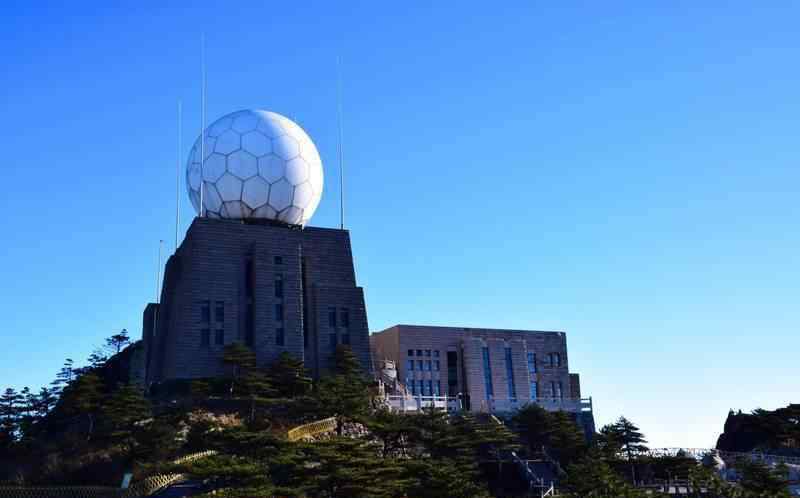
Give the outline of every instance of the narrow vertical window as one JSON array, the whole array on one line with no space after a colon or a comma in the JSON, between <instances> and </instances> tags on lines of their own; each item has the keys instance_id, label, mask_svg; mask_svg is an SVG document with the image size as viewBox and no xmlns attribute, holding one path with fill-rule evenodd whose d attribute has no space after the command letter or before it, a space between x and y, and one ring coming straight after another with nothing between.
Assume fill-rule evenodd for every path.
<instances>
[{"instance_id":1,"label":"narrow vertical window","mask_svg":"<svg viewBox=\"0 0 800 498\"><path fill-rule=\"evenodd\" d=\"M345 328L349 328L350 324L350 320L349 309L347 308L343 308L340 310L341 322L341 326Z\"/></svg>"},{"instance_id":2,"label":"narrow vertical window","mask_svg":"<svg viewBox=\"0 0 800 498\"><path fill-rule=\"evenodd\" d=\"M407 380L407 385L410 385L411 391L412 396L416 395L416 384L414 380L413 379L411 380Z\"/></svg>"},{"instance_id":3,"label":"narrow vertical window","mask_svg":"<svg viewBox=\"0 0 800 498\"><path fill-rule=\"evenodd\" d=\"M555 381L551 381L550 390L551 398L556 398L556 385Z\"/></svg>"},{"instance_id":4,"label":"narrow vertical window","mask_svg":"<svg viewBox=\"0 0 800 498\"><path fill-rule=\"evenodd\" d=\"M563 399L563 385L561 381L560 380L557 384L557 396L559 399Z\"/></svg>"},{"instance_id":5,"label":"narrow vertical window","mask_svg":"<svg viewBox=\"0 0 800 498\"><path fill-rule=\"evenodd\" d=\"M530 374L536 373L537 369L536 368L536 356L535 352L528 352L527 355L528 370Z\"/></svg>"},{"instance_id":6,"label":"narrow vertical window","mask_svg":"<svg viewBox=\"0 0 800 498\"><path fill-rule=\"evenodd\" d=\"M210 322L210 301L202 301L200 309L200 321L204 323Z\"/></svg>"},{"instance_id":7,"label":"narrow vertical window","mask_svg":"<svg viewBox=\"0 0 800 498\"><path fill-rule=\"evenodd\" d=\"M283 346L285 341L285 337L284 328L279 326L276 330L275 339L276 337L276 345L281 346Z\"/></svg>"},{"instance_id":8,"label":"narrow vertical window","mask_svg":"<svg viewBox=\"0 0 800 498\"><path fill-rule=\"evenodd\" d=\"M431 355L431 350L429 349L427 350L425 350L425 356L430 357Z\"/></svg>"},{"instance_id":9,"label":"narrow vertical window","mask_svg":"<svg viewBox=\"0 0 800 498\"><path fill-rule=\"evenodd\" d=\"M215 341L214 341L216 345L224 345L224 329L217 329L215 332Z\"/></svg>"},{"instance_id":10,"label":"narrow vertical window","mask_svg":"<svg viewBox=\"0 0 800 498\"><path fill-rule=\"evenodd\" d=\"M505 359L507 382L507 386L510 400L516 401L517 397L514 376L512 358L512 351L510 347L505 347Z\"/></svg>"},{"instance_id":11,"label":"narrow vertical window","mask_svg":"<svg viewBox=\"0 0 800 498\"><path fill-rule=\"evenodd\" d=\"M425 363L425 370L427 371L431 371L432 369L432 367L431 360L426 360Z\"/></svg>"},{"instance_id":12,"label":"narrow vertical window","mask_svg":"<svg viewBox=\"0 0 800 498\"><path fill-rule=\"evenodd\" d=\"M201 346L209 346L210 342L210 329L206 328L202 328L204 329L201 329L201 335L200 340Z\"/></svg>"},{"instance_id":13,"label":"narrow vertical window","mask_svg":"<svg viewBox=\"0 0 800 498\"><path fill-rule=\"evenodd\" d=\"M283 304L281 303L276 303L275 306L275 320L281 323L284 319L284 311Z\"/></svg>"},{"instance_id":14,"label":"narrow vertical window","mask_svg":"<svg viewBox=\"0 0 800 498\"><path fill-rule=\"evenodd\" d=\"M283 278L281 274L276 274L274 282L274 293L276 298L283 298L284 294L283 283Z\"/></svg>"},{"instance_id":15,"label":"narrow vertical window","mask_svg":"<svg viewBox=\"0 0 800 498\"><path fill-rule=\"evenodd\" d=\"M458 392L458 355L456 351L448 351L446 359L447 363L448 394L450 396L457 396Z\"/></svg>"},{"instance_id":16,"label":"narrow vertical window","mask_svg":"<svg viewBox=\"0 0 800 498\"><path fill-rule=\"evenodd\" d=\"M439 350L435 350L433 351L433 355L435 358L439 358L440 356L440 352Z\"/></svg>"},{"instance_id":17,"label":"narrow vertical window","mask_svg":"<svg viewBox=\"0 0 800 498\"><path fill-rule=\"evenodd\" d=\"M337 346L337 336L334 332L333 334L329 334L329 346L332 351L335 351Z\"/></svg>"},{"instance_id":18,"label":"narrow vertical window","mask_svg":"<svg viewBox=\"0 0 800 498\"><path fill-rule=\"evenodd\" d=\"M224 322L224 302L222 301L216 301L215 306L215 320L218 324Z\"/></svg>"},{"instance_id":19,"label":"narrow vertical window","mask_svg":"<svg viewBox=\"0 0 800 498\"><path fill-rule=\"evenodd\" d=\"M535 402L538 398L538 386L537 381L533 380L530 383L530 392L531 400Z\"/></svg>"},{"instance_id":20,"label":"narrow vertical window","mask_svg":"<svg viewBox=\"0 0 800 498\"><path fill-rule=\"evenodd\" d=\"M423 371L424 370L423 365L423 360L417 360L417 367L419 371Z\"/></svg>"},{"instance_id":21,"label":"narrow vertical window","mask_svg":"<svg viewBox=\"0 0 800 498\"><path fill-rule=\"evenodd\" d=\"M328 317L329 327L335 329L337 326L337 321L336 308L329 308L328 311Z\"/></svg>"},{"instance_id":22,"label":"narrow vertical window","mask_svg":"<svg viewBox=\"0 0 800 498\"><path fill-rule=\"evenodd\" d=\"M348 333L343 333L341 339L342 344L346 345L350 345L350 334Z\"/></svg>"},{"instance_id":23,"label":"narrow vertical window","mask_svg":"<svg viewBox=\"0 0 800 498\"><path fill-rule=\"evenodd\" d=\"M418 380L418 391L421 396L424 395L424 381L422 380Z\"/></svg>"},{"instance_id":24,"label":"narrow vertical window","mask_svg":"<svg viewBox=\"0 0 800 498\"><path fill-rule=\"evenodd\" d=\"M437 396L441 396L441 381L439 380L437 380L434 386L435 388L435 395Z\"/></svg>"},{"instance_id":25,"label":"narrow vertical window","mask_svg":"<svg viewBox=\"0 0 800 498\"><path fill-rule=\"evenodd\" d=\"M483 347L482 351L485 383L486 399L489 400L494 396L493 388L491 367L489 351L488 347Z\"/></svg>"},{"instance_id":26,"label":"narrow vertical window","mask_svg":"<svg viewBox=\"0 0 800 498\"><path fill-rule=\"evenodd\" d=\"M414 351L413 349L409 349L407 352L407 356L412 357L410 356L414 356Z\"/></svg>"},{"instance_id":27,"label":"narrow vertical window","mask_svg":"<svg viewBox=\"0 0 800 498\"><path fill-rule=\"evenodd\" d=\"M440 371L440 360L434 360L434 370L436 371Z\"/></svg>"},{"instance_id":28,"label":"narrow vertical window","mask_svg":"<svg viewBox=\"0 0 800 498\"><path fill-rule=\"evenodd\" d=\"M433 394L433 382L432 380L428 380L427 383L428 384L427 389L427 394L430 396L434 395Z\"/></svg>"},{"instance_id":29,"label":"narrow vertical window","mask_svg":"<svg viewBox=\"0 0 800 498\"><path fill-rule=\"evenodd\" d=\"M283 260L282 256L274 256L274 264L277 265L281 265L283 264Z\"/></svg>"},{"instance_id":30,"label":"narrow vertical window","mask_svg":"<svg viewBox=\"0 0 800 498\"><path fill-rule=\"evenodd\" d=\"M409 371L413 371L414 369L414 361L413 359L409 359L408 361L407 359L407 368Z\"/></svg>"}]
</instances>

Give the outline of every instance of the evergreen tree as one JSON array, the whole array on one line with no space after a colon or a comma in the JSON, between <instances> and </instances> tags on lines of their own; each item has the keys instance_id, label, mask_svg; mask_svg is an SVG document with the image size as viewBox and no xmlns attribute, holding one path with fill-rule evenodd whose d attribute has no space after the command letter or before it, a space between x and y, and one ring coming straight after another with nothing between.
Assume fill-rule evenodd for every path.
<instances>
[{"instance_id":1,"label":"evergreen tree","mask_svg":"<svg viewBox=\"0 0 800 498\"><path fill-rule=\"evenodd\" d=\"M268 368L268 376L272 384L277 389L277 393L282 396L291 398L305 395L309 393L312 386L312 380L304 366L301 360L284 351L275 362Z\"/></svg>"},{"instance_id":2,"label":"evergreen tree","mask_svg":"<svg viewBox=\"0 0 800 498\"><path fill-rule=\"evenodd\" d=\"M228 367L230 380L229 395L232 397L238 393L237 385L241 388L240 380L244 374L256 367L256 357L254 352L246 346L238 342L235 342L225 346L222 362Z\"/></svg>"},{"instance_id":3,"label":"evergreen tree","mask_svg":"<svg viewBox=\"0 0 800 498\"><path fill-rule=\"evenodd\" d=\"M67 358L64 363L61 369L56 376L55 380L51 382L55 394L60 395L67 386L74 380L75 376L73 367L74 363L71 358Z\"/></svg>"},{"instance_id":4,"label":"evergreen tree","mask_svg":"<svg viewBox=\"0 0 800 498\"><path fill-rule=\"evenodd\" d=\"M785 465L777 467L773 469L761 463L747 459L741 459L735 463L735 468L741 473L741 478L739 483L742 489L753 496L785 497L789 497L788 487L789 483L788 478L788 469Z\"/></svg>"},{"instance_id":5,"label":"evergreen tree","mask_svg":"<svg viewBox=\"0 0 800 498\"><path fill-rule=\"evenodd\" d=\"M106 346L112 354L118 354L123 347L131 343L130 338L127 330L123 328L119 333L113 335L106 339Z\"/></svg>"},{"instance_id":6,"label":"evergreen tree","mask_svg":"<svg viewBox=\"0 0 800 498\"><path fill-rule=\"evenodd\" d=\"M103 366L108 360L108 355L101 349L99 348L94 350L87 360L91 369L97 369Z\"/></svg>"},{"instance_id":7,"label":"evergreen tree","mask_svg":"<svg viewBox=\"0 0 800 498\"><path fill-rule=\"evenodd\" d=\"M0 397L0 446L8 447L16 441L19 435L20 423L20 414L21 416L20 406L24 398L12 388L7 388Z\"/></svg>"},{"instance_id":8,"label":"evergreen tree","mask_svg":"<svg viewBox=\"0 0 800 498\"><path fill-rule=\"evenodd\" d=\"M66 414L77 417L85 416L88 422L87 433L87 440L91 439L94 431L95 417L97 411L102 397L102 383L98 375L94 373L84 373L71 382L64 391L62 396Z\"/></svg>"},{"instance_id":9,"label":"evergreen tree","mask_svg":"<svg viewBox=\"0 0 800 498\"><path fill-rule=\"evenodd\" d=\"M646 440L638 427L624 417L620 417L617 422L605 426L601 429L601 433L607 440L612 441L619 445L621 451L624 452L628 460L632 460L635 454L648 451L647 445L645 447Z\"/></svg>"},{"instance_id":10,"label":"evergreen tree","mask_svg":"<svg viewBox=\"0 0 800 498\"><path fill-rule=\"evenodd\" d=\"M645 492L633 488L622 480L608 465L602 458L602 453L592 452L567 467L567 477L562 483L564 490L568 492L568 496L578 498L643 498L651 496Z\"/></svg>"},{"instance_id":11,"label":"evergreen tree","mask_svg":"<svg viewBox=\"0 0 800 498\"><path fill-rule=\"evenodd\" d=\"M34 407L37 418L42 418L50 412L58 400L58 398L54 390L43 386L36 397Z\"/></svg>"},{"instance_id":12,"label":"evergreen tree","mask_svg":"<svg viewBox=\"0 0 800 498\"><path fill-rule=\"evenodd\" d=\"M335 368L333 374L325 377L318 383L317 396L320 406L320 411L326 415L337 417L337 434L341 436L345 422L363 420L369 412L371 396L369 390L369 384L361 369L360 363L349 347L344 345L338 345L335 355Z\"/></svg>"},{"instance_id":13,"label":"evergreen tree","mask_svg":"<svg viewBox=\"0 0 800 498\"><path fill-rule=\"evenodd\" d=\"M534 453L544 450L562 465L567 466L585 454L587 446L583 433L569 414L563 411L549 412L536 404L528 404L518 411L512 419L512 423L522 439L530 449Z\"/></svg>"},{"instance_id":14,"label":"evergreen tree","mask_svg":"<svg viewBox=\"0 0 800 498\"><path fill-rule=\"evenodd\" d=\"M103 406L104 422L108 426L109 434L113 440L120 442L129 447L133 444L132 439L135 423L140 422L151 416L151 409L149 401L145 398L141 389L137 386L128 384L119 387L115 390L107 403Z\"/></svg>"}]
</instances>

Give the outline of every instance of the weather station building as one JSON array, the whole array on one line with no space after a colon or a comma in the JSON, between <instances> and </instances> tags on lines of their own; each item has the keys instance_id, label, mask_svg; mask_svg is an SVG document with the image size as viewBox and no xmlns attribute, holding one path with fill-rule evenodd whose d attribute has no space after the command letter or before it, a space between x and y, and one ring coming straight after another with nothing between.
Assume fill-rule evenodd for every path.
<instances>
[{"instance_id":1,"label":"weather station building","mask_svg":"<svg viewBox=\"0 0 800 498\"><path fill-rule=\"evenodd\" d=\"M183 241L166 263L159 303L148 303L143 316L143 339L147 385L174 380L214 377L225 373L222 358L225 346L238 341L254 350L259 365L268 365L285 351L301 359L316 378L332 367L333 354L338 344L349 345L368 371L370 367L369 335L363 289L357 286L348 230L306 226L321 199L323 187L323 168L317 149L307 134L294 122L276 113L258 110L243 110L222 117L206 128L191 150L185 171L188 193L197 214Z\"/></svg>"}]
</instances>

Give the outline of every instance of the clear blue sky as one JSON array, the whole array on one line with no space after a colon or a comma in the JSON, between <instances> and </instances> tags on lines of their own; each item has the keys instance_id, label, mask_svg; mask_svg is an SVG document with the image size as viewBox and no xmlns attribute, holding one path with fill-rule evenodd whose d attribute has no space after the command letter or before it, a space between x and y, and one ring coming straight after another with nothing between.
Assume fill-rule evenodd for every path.
<instances>
[{"instance_id":1,"label":"clear blue sky","mask_svg":"<svg viewBox=\"0 0 800 498\"><path fill-rule=\"evenodd\" d=\"M117 8L105 2L43 7L21 2L0 11L0 144L2 151L0 314L4 319L0 385L37 387L51 380L65 357L83 360L102 339L124 327L140 337L142 306L154 296L158 239L173 245L177 99L184 100L184 157L199 128L199 37L206 32L208 52L209 121L239 108L266 108L296 119L316 141L327 170L326 191L312 225L335 226L338 222L336 155L336 57L342 57L348 226L352 232L359 282L365 287L371 330L405 323L566 330L572 369L581 373L584 394L593 396L599 425L623 414L639 424L655 446L712 446L729 409L775 408L800 399L799 208L798 129L800 77L797 4L744 2L590 3L568 7L533 2L428 4L259 2L168 8L150 1ZM193 214L182 184L182 235Z\"/></svg>"}]
</instances>

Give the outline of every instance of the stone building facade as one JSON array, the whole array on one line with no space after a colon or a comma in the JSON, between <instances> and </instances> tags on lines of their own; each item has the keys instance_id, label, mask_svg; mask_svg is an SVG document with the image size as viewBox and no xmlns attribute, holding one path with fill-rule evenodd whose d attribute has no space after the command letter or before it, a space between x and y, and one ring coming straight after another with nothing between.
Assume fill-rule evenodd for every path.
<instances>
[{"instance_id":1,"label":"stone building facade","mask_svg":"<svg viewBox=\"0 0 800 498\"><path fill-rule=\"evenodd\" d=\"M179 248L166 264L160 304L149 303L143 313L143 342L145 346L146 377L149 384L170 380L212 377L225 373L222 358L224 346L239 341L255 350L258 365L269 365L284 350L301 359L316 378L333 367L333 354L338 344L348 344L360 359L366 370L370 370L369 336L363 289L356 284L349 234L346 230L311 227L302 228L276 224L202 218L195 218Z\"/></svg>"},{"instance_id":2,"label":"stone building facade","mask_svg":"<svg viewBox=\"0 0 800 498\"><path fill-rule=\"evenodd\" d=\"M464 409L471 411L496 412L508 412L532 402L551 410L563 410L573 412L591 412L591 401L581 398L579 374L569 372L566 333L560 332L398 325L372 335L370 339L376 364L384 360L392 360L404 395L419 396L446 396L460 399Z\"/></svg>"}]
</instances>

